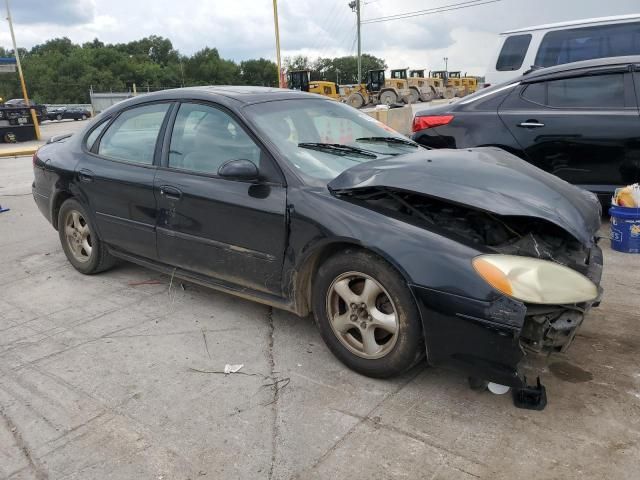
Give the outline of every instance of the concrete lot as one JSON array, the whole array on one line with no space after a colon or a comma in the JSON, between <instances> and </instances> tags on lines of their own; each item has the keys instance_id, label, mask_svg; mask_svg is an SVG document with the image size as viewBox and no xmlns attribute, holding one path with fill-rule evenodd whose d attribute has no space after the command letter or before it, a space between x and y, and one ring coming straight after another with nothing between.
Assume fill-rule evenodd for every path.
<instances>
[{"instance_id":1,"label":"concrete lot","mask_svg":"<svg viewBox=\"0 0 640 480\"><path fill-rule=\"evenodd\" d=\"M605 240L604 302L590 314L568 354L555 356L542 378L548 389L549 405L542 413L515 409L509 397L471 391L462 374L421 366L394 380L380 381L359 376L338 363L324 345L312 321L189 284L179 283L129 263L97 276L83 277L67 263L55 232L38 211L30 195L31 158L0 159L0 204L11 209L0 217L0 479L268 479L308 478L558 479L637 479L640 471L640 256L612 252ZM219 375L226 363L244 363L243 374Z\"/></svg>"}]
</instances>

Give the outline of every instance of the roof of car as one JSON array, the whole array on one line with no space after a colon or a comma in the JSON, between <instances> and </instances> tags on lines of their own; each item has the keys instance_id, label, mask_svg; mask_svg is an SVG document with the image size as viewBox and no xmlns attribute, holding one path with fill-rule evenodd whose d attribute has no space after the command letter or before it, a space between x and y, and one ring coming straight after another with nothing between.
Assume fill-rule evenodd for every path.
<instances>
[{"instance_id":1,"label":"roof of car","mask_svg":"<svg viewBox=\"0 0 640 480\"><path fill-rule=\"evenodd\" d=\"M319 98L324 98L316 94L312 94L295 90L281 88L250 86L201 86L197 87L187 87L183 88L166 90L143 95L146 98L163 99L180 98L184 98L188 97L190 93L200 96L209 94L227 97L246 104L277 100L292 99L298 99L302 97Z\"/></svg>"},{"instance_id":2,"label":"roof of car","mask_svg":"<svg viewBox=\"0 0 640 480\"><path fill-rule=\"evenodd\" d=\"M534 70L529 73L526 73L520 77L513 80L527 80L556 73L600 67L634 64L640 64L640 55L636 55L632 56L628 56L612 57L593 59L563 64Z\"/></svg>"},{"instance_id":3,"label":"roof of car","mask_svg":"<svg viewBox=\"0 0 640 480\"><path fill-rule=\"evenodd\" d=\"M561 22L531 26L523 28L506 31L501 33L500 35L504 35L516 33L522 33L537 30L543 30L574 26L578 27L583 26L589 26L598 24L617 23L640 19L640 14L629 14L627 15L620 15L616 16L600 17Z\"/></svg>"}]
</instances>

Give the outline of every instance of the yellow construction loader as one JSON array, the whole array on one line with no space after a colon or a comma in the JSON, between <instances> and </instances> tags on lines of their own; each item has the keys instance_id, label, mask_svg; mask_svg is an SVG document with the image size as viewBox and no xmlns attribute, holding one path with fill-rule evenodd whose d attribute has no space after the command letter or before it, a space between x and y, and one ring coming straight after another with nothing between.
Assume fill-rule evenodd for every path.
<instances>
[{"instance_id":1,"label":"yellow construction loader","mask_svg":"<svg viewBox=\"0 0 640 480\"><path fill-rule=\"evenodd\" d=\"M472 76L468 76L465 72L465 75L461 78L463 86L465 87L466 94L471 94L477 91L478 87L478 81L477 77Z\"/></svg>"},{"instance_id":2,"label":"yellow construction loader","mask_svg":"<svg viewBox=\"0 0 640 480\"><path fill-rule=\"evenodd\" d=\"M444 87L444 90L440 98L451 99L457 96L458 91L455 86L455 82L449 77L449 72L445 71L429 71L429 77L440 81Z\"/></svg>"},{"instance_id":3,"label":"yellow construction loader","mask_svg":"<svg viewBox=\"0 0 640 480\"><path fill-rule=\"evenodd\" d=\"M310 81L310 70L299 70L297 71L291 71L287 73L287 81L289 89L304 91L306 92L319 94L337 100L341 100L337 84L329 81Z\"/></svg>"},{"instance_id":4,"label":"yellow construction loader","mask_svg":"<svg viewBox=\"0 0 640 480\"><path fill-rule=\"evenodd\" d=\"M416 70L410 70L408 80L410 88L416 88L419 92L419 97L421 101L428 102L434 99L444 98L446 90L443 80L438 78L425 77L425 69L418 69Z\"/></svg>"},{"instance_id":5,"label":"yellow construction loader","mask_svg":"<svg viewBox=\"0 0 640 480\"><path fill-rule=\"evenodd\" d=\"M398 79L385 79L385 69L376 69L367 71L366 84L348 85L344 85L340 87L341 92L343 97L348 104L355 108L360 108L367 105L372 105L383 104L390 105L395 104L401 101L409 102L410 94L406 80ZM402 86L406 84L406 88L397 88Z\"/></svg>"}]
</instances>

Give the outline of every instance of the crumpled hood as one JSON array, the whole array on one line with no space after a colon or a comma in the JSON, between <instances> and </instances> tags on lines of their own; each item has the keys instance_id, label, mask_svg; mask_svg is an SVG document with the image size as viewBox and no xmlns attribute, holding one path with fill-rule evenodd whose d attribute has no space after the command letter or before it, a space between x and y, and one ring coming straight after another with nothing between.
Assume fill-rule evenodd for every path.
<instances>
[{"instance_id":1,"label":"crumpled hood","mask_svg":"<svg viewBox=\"0 0 640 480\"><path fill-rule=\"evenodd\" d=\"M568 232L587 247L591 247L601 220L601 206L595 195L572 185L498 148L485 147L463 150L421 150L415 153L382 159L360 164L345 171L328 184L329 190L334 193L373 187L385 187L427 195L503 216L520 216L540 218L555 224Z\"/></svg>"}]
</instances>

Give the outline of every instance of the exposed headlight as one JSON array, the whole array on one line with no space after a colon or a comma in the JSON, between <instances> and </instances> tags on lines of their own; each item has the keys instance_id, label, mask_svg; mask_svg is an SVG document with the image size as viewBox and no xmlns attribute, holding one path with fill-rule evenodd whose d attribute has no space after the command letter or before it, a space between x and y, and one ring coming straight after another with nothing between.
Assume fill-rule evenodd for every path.
<instances>
[{"instance_id":1,"label":"exposed headlight","mask_svg":"<svg viewBox=\"0 0 640 480\"><path fill-rule=\"evenodd\" d=\"M579 303L594 300L598 295L598 287L586 277L567 267L550 261L527 257L511 255L490 254L479 256L473 259L473 266L478 274L495 289L507 295L528 303L545 304L566 304Z\"/></svg>"}]
</instances>

